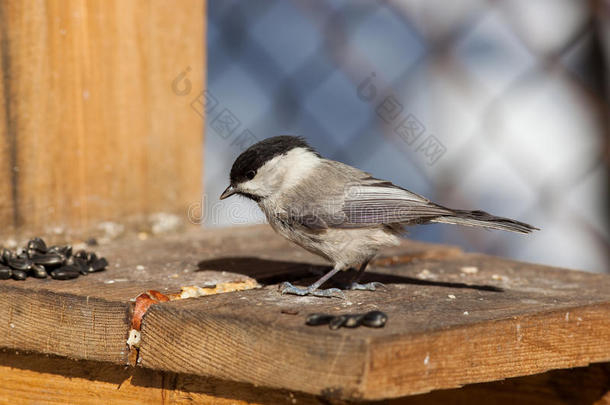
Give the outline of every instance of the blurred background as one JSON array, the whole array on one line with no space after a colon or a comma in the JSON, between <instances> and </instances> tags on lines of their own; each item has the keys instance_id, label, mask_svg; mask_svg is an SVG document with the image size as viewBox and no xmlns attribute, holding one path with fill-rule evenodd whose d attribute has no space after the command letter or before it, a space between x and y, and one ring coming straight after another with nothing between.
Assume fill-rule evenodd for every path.
<instances>
[{"instance_id":1,"label":"blurred background","mask_svg":"<svg viewBox=\"0 0 610 405\"><path fill-rule=\"evenodd\" d=\"M246 1L211 0L208 4L208 77L204 103L193 103L194 114L206 110L204 226L225 226L265 221L255 204L239 197L220 202L217 198L226 186L232 161L255 141L281 134L303 135L322 155L353 165L452 208L479 209L528 222L543 230L530 236L444 225L413 226L408 236L419 240L458 245L467 250L488 253L526 261L598 272L609 272L608 179L608 57L610 50L610 7L608 3L573 0L441 1L270 0Z\"/></svg>"}]
</instances>

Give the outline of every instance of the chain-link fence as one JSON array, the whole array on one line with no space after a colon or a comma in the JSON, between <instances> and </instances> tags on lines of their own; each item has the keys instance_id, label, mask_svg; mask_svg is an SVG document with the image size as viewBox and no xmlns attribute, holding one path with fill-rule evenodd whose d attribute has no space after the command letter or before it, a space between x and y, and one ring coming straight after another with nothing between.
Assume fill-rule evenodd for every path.
<instances>
[{"instance_id":1,"label":"chain-link fence","mask_svg":"<svg viewBox=\"0 0 610 405\"><path fill-rule=\"evenodd\" d=\"M210 227L263 220L255 204L245 200L216 201L227 184L230 167L235 157L254 141L280 134L304 135L323 156L349 163L452 208L479 209L528 222L543 229L530 236L444 225L413 226L410 236L418 239L459 245L465 248L535 262L602 272L609 268L608 185L608 136L607 69L610 50L610 7L607 3L572 0L529 0L440 2L423 0L381 1L264 0L250 1L209 0L208 9L208 87L203 100L193 100L194 111L207 110L204 221Z\"/></svg>"}]
</instances>

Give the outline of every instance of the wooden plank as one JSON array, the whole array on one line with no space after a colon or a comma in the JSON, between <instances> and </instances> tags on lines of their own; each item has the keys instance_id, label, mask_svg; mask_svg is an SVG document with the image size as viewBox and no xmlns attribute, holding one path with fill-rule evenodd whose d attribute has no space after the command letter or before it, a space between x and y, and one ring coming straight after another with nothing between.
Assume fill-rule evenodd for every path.
<instances>
[{"instance_id":1,"label":"wooden plank","mask_svg":"<svg viewBox=\"0 0 610 405\"><path fill-rule=\"evenodd\" d=\"M56 354L73 358L127 364L125 340L129 329L128 315L132 298L151 289L173 294L182 287L255 277L265 288L169 302L152 306L144 317L139 361L144 368L217 378L344 399L376 399L396 397L440 389L610 360L610 277L516 262L482 255L461 253L457 248L405 240L401 246L383 252L383 258L375 262L364 280L382 281L388 286L375 292L349 291L346 300L279 295L276 284L287 279L304 285L317 278L309 270L326 270L322 260L285 241L265 226L193 231L146 240L124 239L96 248L112 263L107 271L64 282L30 279L23 282L8 280L0 282L0 325L14 324L13 332L0 333L0 347ZM330 330L326 327L305 327L304 318L310 312L358 312L380 309L390 316L384 329Z\"/></svg>"},{"instance_id":2,"label":"wooden plank","mask_svg":"<svg viewBox=\"0 0 610 405\"><path fill-rule=\"evenodd\" d=\"M12 113L10 104L3 101L10 97L10 89L6 82L6 78L0 73L0 174L3 178L0 182L0 223L4 228L4 233L9 234L13 233L15 220L14 215L15 211L14 209L15 185L13 181L14 177L12 173L15 163L14 158L16 155L14 151L15 144L14 139L14 131L11 126L13 121L10 119ZM7 47L7 43L8 39L5 25L0 23L0 72L5 72L7 63L4 51ZM4 21L3 11L3 6L0 4L0 21Z\"/></svg>"},{"instance_id":3,"label":"wooden plank","mask_svg":"<svg viewBox=\"0 0 610 405\"><path fill-rule=\"evenodd\" d=\"M40 233L59 227L74 233L104 220L138 220L156 212L185 213L188 205L199 200L202 188L201 180L203 119L188 106L203 87L205 59L205 27L204 0L190 0L172 8L163 0L55 0L45 2L23 1L0 1L0 139L0 230L5 235ZM191 68L189 78L192 90L188 97L176 95L172 89L172 80L187 67Z\"/></svg>"},{"instance_id":4,"label":"wooden plank","mask_svg":"<svg viewBox=\"0 0 610 405\"><path fill-rule=\"evenodd\" d=\"M194 376L157 372L140 368L128 368L102 362L86 361L75 361L62 358L0 352L0 404L83 404L182 404L200 403L212 405L283 404L321 404L316 398L304 394L254 387L247 385Z\"/></svg>"},{"instance_id":5,"label":"wooden plank","mask_svg":"<svg viewBox=\"0 0 610 405\"><path fill-rule=\"evenodd\" d=\"M72 358L88 359L118 363L124 363L127 356L127 348L125 344L128 328L130 306L128 302L112 302L97 298L71 294L58 294L47 291L30 291L23 289L16 289L0 284L0 326L0 340L2 347L20 350L60 355Z\"/></svg>"},{"instance_id":6,"label":"wooden plank","mask_svg":"<svg viewBox=\"0 0 610 405\"><path fill-rule=\"evenodd\" d=\"M227 281L236 277L232 272L255 278L265 284L289 279L296 280L311 275L311 270L324 271L328 266L324 260L297 247L278 236L267 225L259 226L203 230L191 229L180 234L171 234L143 241L136 238L126 238L93 248L96 252L110 260L110 270L69 281L59 282L49 279L41 280L30 278L21 282L11 280L1 281L0 285L30 291L50 291L60 294L74 294L79 296L124 302L149 289L175 293L182 286L193 284L204 284L214 280ZM455 247L408 241L400 247L386 250L388 257L399 254L413 256L413 263L426 257L442 260L449 260L462 253Z\"/></svg>"},{"instance_id":7,"label":"wooden plank","mask_svg":"<svg viewBox=\"0 0 610 405\"><path fill-rule=\"evenodd\" d=\"M581 298L548 287L543 291L505 290L500 292L440 286L389 285L387 290L375 292L375 296L365 292L349 292L347 302L309 298L280 297L274 288L210 297L205 301L184 301L151 308L143 323L143 342L140 353L142 365L149 368L216 376L268 386L293 389L336 398L373 399L396 397L467 384L541 372L554 368L573 367L610 359L610 285L608 279L601 286L586 285L593 293ZM305 315L314 312L362 312L375 309L384 310L391 320L383 330L366 329L331 331L325 328L309 328L303 325ZM441 265L447 273L474 262L484 271L486 258L473 259L466 254L462 262L447 262ZM561 289L574 282L568 277L559 282L558 274L548 275ZM533 272L524 267L520 269L522 280L535 280ZM298 316L285 314L284 312L300 311ZM500 265L516 265L512 262L500 261ZM449 299L450 294L460 298Z\"/></svg>"},{"instance_id":8,"label":"wooden plank","mask_svg":"<svg viewBox=\"0 0 610 405\"><path fill-rule=\"evenodd\" d=\"M496 382L469 385L459 389L443 390L430 393L387 401L387 405L413 405L452 404L456 405L487 404L510 405L514 404L527 405L553 405L576 404L606 405L610 403L610 363L603 363L580 368L565 370L557 370L530 376L514 378Z\"/></svg>"},{"instance_id":9,"label":"wooden plank","mask_svg":"<svg viewBox=\"0 0 610 405\"><path fill-rule=\"evenodd\" d=\"M69 360L64 358L31 354L18 354L0 351L0 404L63 403L94 404L147 404L164 403L181 404L202 403L215 405L236 404L264 404L268 405L289 404L328 404L329 400L301 393L271 389L210 378L161 372L139 368L127 368L103 362ZM516 378L495 382L469 385L460 389L442 390L428 394L405 397L374 403L388 405L445 404L462 404L483 403L496 404L547 405L573 403L606 405L610 396L610 362L569 370L558 370L536 375Z\"/></svg>"},{"instance_id":10,"label":"wooden plank","mask_svg":"<svg viewBox=\"0 0 610 405\"><path fill-rule=\"evenodd\" d=\"M610 304L606 304L525 316L515 315L511 318L417 336L410 339L382 338L371 343L366 385L362 389L368 398L383 398L430 391L441 388L458 387L475 382L492 381L510 377L534 374L551 369L585 366L600 359L606 360L610 359ZM565 321L568 313L576 319Z\"/></svg>"}]
</instances>

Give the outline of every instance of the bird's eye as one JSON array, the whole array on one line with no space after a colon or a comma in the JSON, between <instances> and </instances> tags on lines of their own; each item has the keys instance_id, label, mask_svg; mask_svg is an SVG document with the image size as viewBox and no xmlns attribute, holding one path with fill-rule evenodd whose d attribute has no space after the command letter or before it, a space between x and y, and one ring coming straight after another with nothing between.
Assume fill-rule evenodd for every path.
<instances>
[{"instance_id":1,"label":"bird's eye","mask_svg":"<svg viewBox=\"0 0 610 405\"><path fill-rule=\"evenodd\" d=\"M250 180L251 180L255 177L256 173L256 171L252 170L251 170L246 173L246 177Z\"/></svg>"}]
</instances>

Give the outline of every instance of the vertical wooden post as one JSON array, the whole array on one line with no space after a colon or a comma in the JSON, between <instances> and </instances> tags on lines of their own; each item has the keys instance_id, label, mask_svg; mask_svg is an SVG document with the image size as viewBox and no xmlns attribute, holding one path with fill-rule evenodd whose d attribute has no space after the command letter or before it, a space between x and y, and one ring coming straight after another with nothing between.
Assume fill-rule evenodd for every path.
<instances>
[{"instance_id":1,"label":"vertical wooden post","mask_svg":"<svg viewBox=\"0 0 610 405\"><path fill-rule=\"evenodd\" d=\"M177 213L184 216L188 205L200 198L202 186L202 148L204 121L189 105L203 89L205 72L205 0L168 1L164 0L0 0L0 234L40 232L55 226L84 229L102 220L120 221L157 212ZM190 72L180 87L187 94L179 95L172 87L172 81L188 67Z\"/></svg>"}]
</instances>

